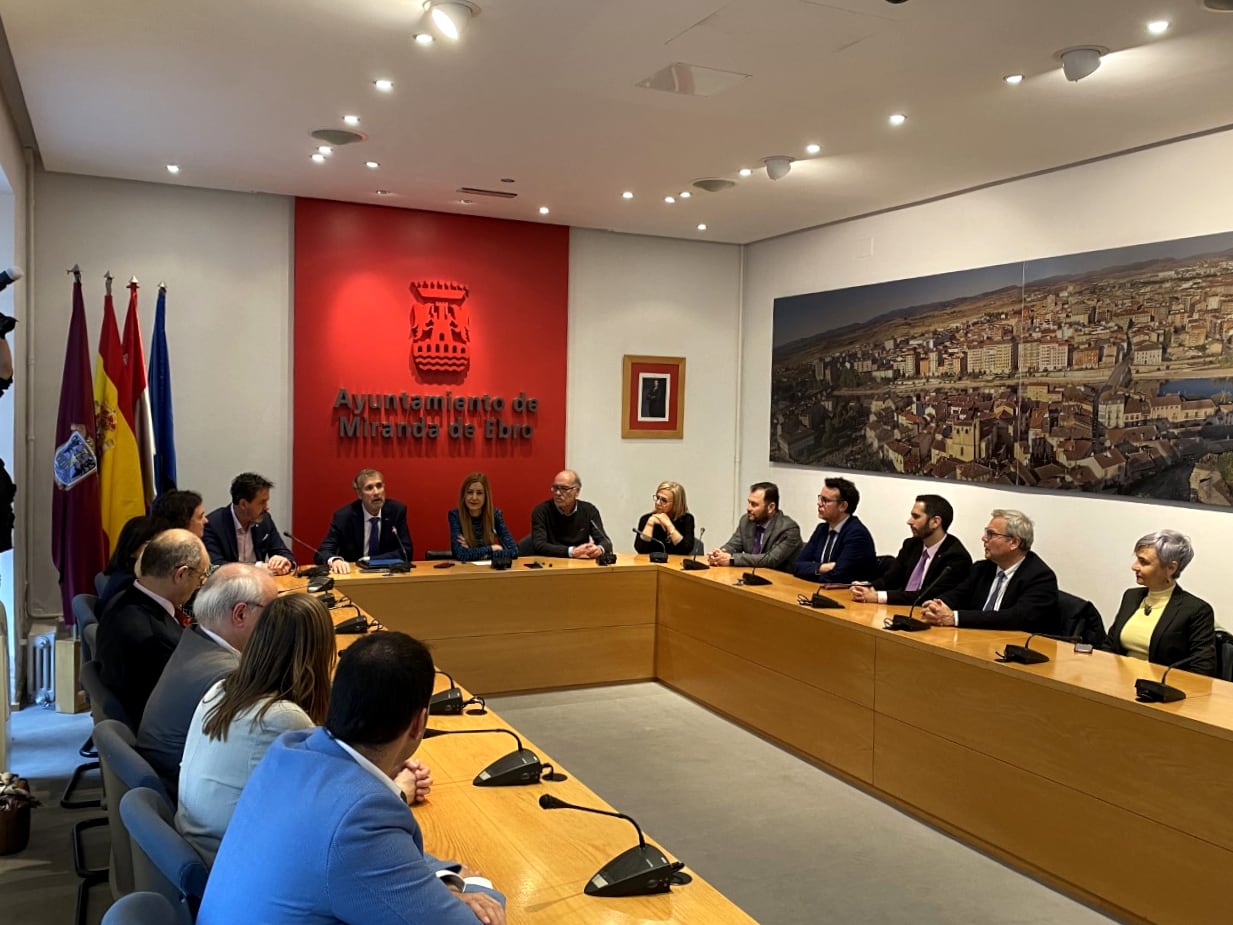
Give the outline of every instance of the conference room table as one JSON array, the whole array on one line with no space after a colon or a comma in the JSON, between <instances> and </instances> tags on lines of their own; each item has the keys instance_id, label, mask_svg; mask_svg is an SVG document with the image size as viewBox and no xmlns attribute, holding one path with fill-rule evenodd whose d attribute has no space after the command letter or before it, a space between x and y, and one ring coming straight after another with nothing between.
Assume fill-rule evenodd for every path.
<instances>
[{"instance_id":1,"label":"conference room table","mask_svg":"<svg viewBox=\"0 0 1233 925\"><path fill-rule=\"evenodd\" d=\"M1037 665L997 664L993 656L1008 643L1023 644L1026 634L936 627L919 633L889 632L883 621L907 608L853 603L846 589L823 591L842 606L826 610L799 606L818 586L775 571L766 586L740 586L741 569L683 570L679 558L656 566L644 556L623 555L607 568L588 561L539 559L544 567L530 570L521 559L508 572L464 563L443 570L424 562L407 575L356 573L339 577L336 587L388 627L409 632L431 645L437 662L481 695L654 678L846 780L1044 881L1130 922L1210 923L1228 918L1223 879L1233 867L1233 684L1175 670L1168 681L1188 696L1170 705L1136 703L1134 680L1161 677L1161 667L1103 652L1077 654L1071 645L1037 637L1031 645L1051 658Z\"/></svg>"}]
</instances>

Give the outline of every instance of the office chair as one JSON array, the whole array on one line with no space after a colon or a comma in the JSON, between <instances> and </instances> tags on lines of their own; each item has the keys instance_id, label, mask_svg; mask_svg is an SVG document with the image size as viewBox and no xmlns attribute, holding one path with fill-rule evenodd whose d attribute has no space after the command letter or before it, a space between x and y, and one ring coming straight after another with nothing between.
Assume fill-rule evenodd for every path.
<instances>
[{"instance_id":1,"label":"office chair","mask_svg":"<svg viewBox=\"0 0 1233 925\"><path fill-rule=\"evenodd\" d=\"M209 872L202 858L174 827L174 811L164 795L143 787L131 790L121 799L120 812L132 840L134 885L138 890L157 892L175 905L177 920L182 925L192 925L205 890Z\"/></svg>"}]
</instances>

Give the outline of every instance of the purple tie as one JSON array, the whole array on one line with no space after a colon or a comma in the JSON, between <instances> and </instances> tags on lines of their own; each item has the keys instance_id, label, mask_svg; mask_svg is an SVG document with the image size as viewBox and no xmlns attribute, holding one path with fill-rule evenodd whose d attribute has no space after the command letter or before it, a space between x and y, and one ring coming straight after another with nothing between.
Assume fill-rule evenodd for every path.
<instances>
[{"instance_id":1,"label":"purple tie","mask_svg":"<svg viewBox=\"0 0 1233 925\"><path fill-rule=\"evenodd\" d=\"M763 539L765 531L765 527L756 525L755 530L752 554L760 554L762 550Z\"/></svg>"},{"instance_id":2,"label":"purple tie","mask_svg":"<svg viewBox=\"0 0 1233 925\"><path fill-rule=\"evenodd\" d=\"M911 575L905 590L909 592L919 591L921 587L929 559L929 555L927 550L923 550L922 554Z\"/></svg>"}]
</instances>

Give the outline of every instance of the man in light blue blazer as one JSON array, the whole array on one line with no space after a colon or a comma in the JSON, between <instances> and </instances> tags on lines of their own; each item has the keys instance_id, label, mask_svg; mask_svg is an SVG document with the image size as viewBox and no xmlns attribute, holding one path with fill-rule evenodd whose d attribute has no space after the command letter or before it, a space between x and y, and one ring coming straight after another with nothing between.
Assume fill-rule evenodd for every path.
<instances>
[{"instance_id":1,"label":"man in light blue blazer","mask_svg":"<svg viewBox=\"0 0 1233 925\"><path fill-rule=\"evenodd\" d=\"M245 786L220 847L197 920L198 925L229 925L236 922L384 925L388 923L431 923L435 925L505 925L504 898L498 893L455 880L462 891L449 887L437 861L424 853L421 831L405 800L404 789L414 791L414 774L405 764L424 736L434 678L434 664L425 646L405 634L389 631L362 637L341 653L325 727L285 734L271 746Z\"/></svg>"}]
</instances>

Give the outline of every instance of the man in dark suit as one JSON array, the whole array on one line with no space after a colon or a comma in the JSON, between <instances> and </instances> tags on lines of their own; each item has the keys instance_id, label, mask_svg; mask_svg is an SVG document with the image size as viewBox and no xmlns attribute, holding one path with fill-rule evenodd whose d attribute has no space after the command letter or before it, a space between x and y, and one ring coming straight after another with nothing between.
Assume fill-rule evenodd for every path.
<instances>
[{"instance_id":1,"label":"man in dark suit","mask_svg":"<svg viewBox=\"0 0 1233 925\"><path fill-rule=\"evenodd\" d=\"M413 548L407 524L407 509L404 504L386 497L383 474L379 470L364 468L352 480L357 500L337 510L333 516L325 538L320 543L316 558L317 564L328 564L332 572L343 574L350 572L350 563L365 557L394 557L410 561Z\"/></svg>"},{"instance_id":2,"label":"man in dark suit","mask_svg":"<svg viewBox=\"0 0 1233 925\"><path fill-rule=\"evenodd\" d=\"M827 583L848 584L854 581L871 580L877 576L877 559L873 540L868 530L855 515L860 496L855 484L844 478L827 478L817 498L818 516L822 521L796 559L793 572L799 578Z\"/></svg>"},{"instance_id":3,"label":"man in dark suit","mask_svg":"<svg viewBox=\"0 0 1233 925\"><path fill-rule=\"evenodd\" d=\"M177 792L180 767L188 730L197 705L212 685L238 666L241 653L263 610L278 597L278 589L267 570L241 563L228 563L212 574L196 598L193 614L198 624L185 630L149 698L138 731L137 748L157 772L173 795Z\"/></svg>"},{"instance_id":4,"label":"man in dark suit","mask_svg":"<svg viewBox=\"0 0 1233 925\"><path fill-rule=\"evenodd\" d=\"M751 485L747 501L747 512L728 541L708 554L708 561L711 566L728 567L765 568L790 571L802 544L799 527L795 521L779 509L779 488L772 482L759 482Z\"/></svg>"},{"instance_id":5,"label":"man in dark suit","mask_svg":"<svg viewBox=\"0 0 1233 925\"><path fill-rule=\"evenodd\" d=\"M212 564L217 565L232 562L263 565L274 575L288 574L295 566L295 560L268 512L270 491L274 484L257 473L239 474L231 483L231 505L216 509L208 515L203 538Z\"/></svg>"},{"instance_id":6,"label":"man in dark suit","mask_svg":"<svg viewBox=\"0 0 1233 925\"><path fill-rule=\"evenodd\" d=\"M884 574L870 584L854 584L851 589L853 601L870 603L914 604L923 592L939 596L965 580L972 563L971 557L959 539L947 533L953 518L953 508L945 498L933 493L917 496L907 522L912 534L904 542L895 560Z\"/></svg>"},{"instance_id":7,"label":"man in dark suit","mask_svg":"<svg viewBox=\"0 0 1233 925\"><path fill-rule=\"evenodd\" d=\"M1057 581L1054 572L1034 553L1030 551L1034 536L1032 521L1020 511L995 509L982 537L986 560L973 565L963 583L940 597L926 602L921 611L923 618L934 625L984 629L1017 630L1030 633L1058 634L1061 628Z\"/></svg>"},{"instance_id":8,"label":"man in dark suit","mask_svg":"<svg viewBox=\"0 0 1233 925\"><path fill-rule=\"evenodd\" d=\"M208 571L209 563L202 541L188 530L174 529L157 534L146 546L139 560L139 577L109 603L100 616L95 652L102 682L119 699L133 728L138 728L148 700L182 635L182 606L198 588Z\"/></svg>"}]
</instances>

